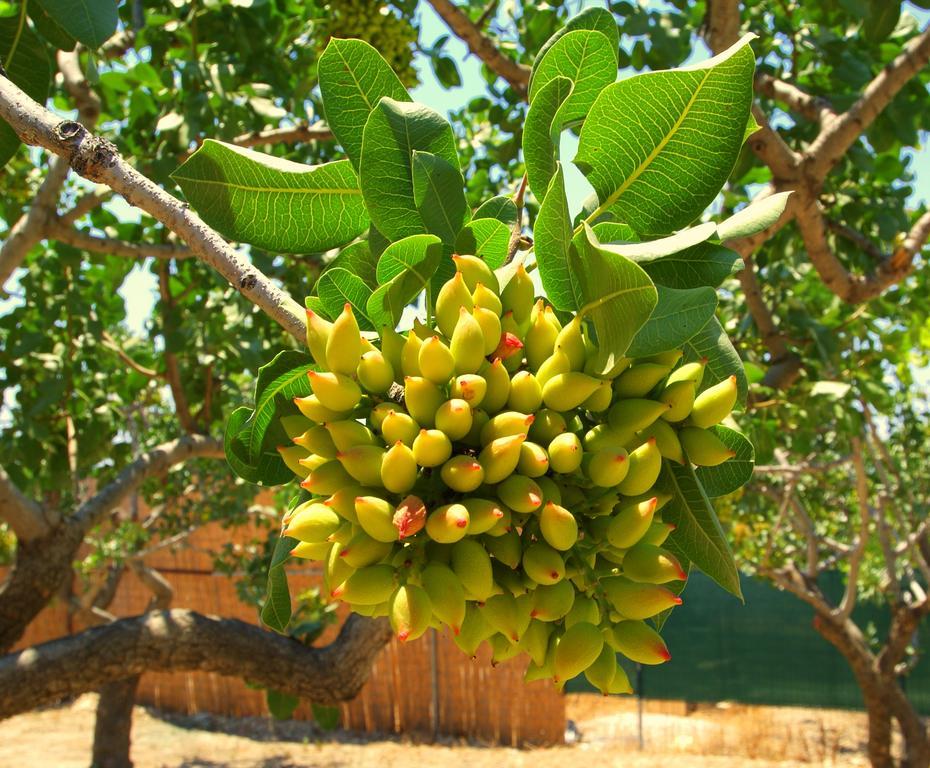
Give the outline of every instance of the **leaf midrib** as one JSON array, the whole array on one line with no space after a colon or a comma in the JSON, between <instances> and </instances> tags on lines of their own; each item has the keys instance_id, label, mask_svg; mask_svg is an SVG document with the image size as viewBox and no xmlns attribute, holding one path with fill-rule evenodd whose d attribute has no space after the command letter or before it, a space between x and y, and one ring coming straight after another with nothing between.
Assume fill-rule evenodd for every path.
<instances>
[{"instance_id":1,"label":"leaf midrib","mask_svg":"<svg viewBox=\"0 0 930 768\"><path fill-rule=\"evenodd\" d=\"M596 309L606 303L612 300L629 293L647 290L654 286L648 285L642 285L615 291L587 304L579 310L579 315L585 315Z\"/></svg>"},{"instance_id":2,"label":"leaf midrib","mask_svg":"<svg viewBox=\"0 0 930 768\"><path fill-rule=\"evenodd\" d=\"M688 115L702 89L714 69L707 69L681 114L669 131L649 155L618 188L615 192L611 193L606 200L602 203L575 229L574 234L578 234L585 224L589 224L595 220L614 204L637 179L650 167L652 163L676 133Z\"/></svg>"},{"instance_id":3,"label":"leaf midrib","mask_svg":"<svg viewBox=\"0 0 930 768\"><path fill-rule=\"evenodd\" d=\"M189 176L174 174L173 178L178 181L187 181L199 184L221 186L241 190L255 192L304 194L338 194L361 195L361 190L357 188L333 188L317 187L313 188L275 187L262 187L217 180L205 179Z\"/></svg>"},{"instance_id":4,"label":"leaf midrib","mask_svg":"<svg viewBox=\"0 0 930 768\"><path fill-rule=\"evenodd\" d=\"M707 534L699 523L693 513L684 493L681 488L673 471L669 471L668 474L677 496L685 509L691 516L696 528L699 530L701 535L713 551L717 553L724 561L731 560L726 556L730 553L726 549L722 549L716 545L713 539ZM695 483L701 482L694 476ZM704 496L702 492L702 504L704 501ZM695 475L692 468L692 475Z\"/></svg>"}]
</instances>

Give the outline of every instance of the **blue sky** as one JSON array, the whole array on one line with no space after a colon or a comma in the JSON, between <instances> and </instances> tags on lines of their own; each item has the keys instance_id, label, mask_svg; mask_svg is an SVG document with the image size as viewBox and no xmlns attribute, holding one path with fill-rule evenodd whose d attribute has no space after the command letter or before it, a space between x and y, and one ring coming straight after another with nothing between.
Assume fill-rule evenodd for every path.
<instances>
[{"instance_id":1,"label":"blue sky","mask_svg":"<svg viewBox=\"0 0 930 768\"><path fill-rule=\"evenodd\" d=\"M441 87L430 70L429 63L422 58L418 61L421 85L412 92L415 99L442 113L466 104L472 98L485 92L479 59L469 54L465 45L452 35L443 50L458 62L463 82L462 86L448 90ZM119 291L126 301L128 326L134 332L141 333L154 305L157 289L153 276L140 265L132 271ZM916 205L930 200L930 149L925 144L913 156L912 168L917 178L911 204ZM449 31L428 4L420 3L421 41L424 46L431 46L437 38ZM572 208L577 211L591 189L584 177L570 163L566 169L567 190ZM578 141L565 133L562 143L562 158L572 158ZM139 215L120 199L111 205L117 214L131 219ZM917 17L922 28L930 21L930 14L906 2L905 9ZM700 61L710 56L707 51L696 50L689 63ZM578 7L604 4L596 0L579 0ZM0 313L14 303L16 299L0 301ZM648 5L657 6L662 4L661 0L648 0ZM620 73L622 77L632 73Z\"/></svg>"}]
</instances>

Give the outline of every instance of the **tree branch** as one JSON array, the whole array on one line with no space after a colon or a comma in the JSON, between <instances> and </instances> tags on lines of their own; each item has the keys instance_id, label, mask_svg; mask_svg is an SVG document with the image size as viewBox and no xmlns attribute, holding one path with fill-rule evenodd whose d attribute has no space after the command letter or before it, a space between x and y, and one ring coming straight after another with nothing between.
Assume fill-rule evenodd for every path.
<instances>
[{"instance_id":1,"label":"tree branch","mask_svg":"<svg viewBox=\"0 0 930 768\"><path fill-rule=\"evenodd\" d=\"M914 267L914 259L930 237L930 212L924 214L915 222L904 241L889 258L885 258L870 274L863 276L850 273L831 249L826 237L827 223L820 204L805 193L799 193L800 200L796 212L796 218L809 258L826 286L846 303L857 304L874 298L909 275Z\"/></svg>"},{"instance_id":2,"label":"tree branch","mask_svg":"<svg viewBox=\"0 0 930 768\"><path fill-rule=\"evenodd\" d=\"M200 259L220 273L227 281L298 340L303 340L305 333L304 311L301 306L246 260L185 205L130 166L117 152L112 143L96 136L74 121L62 120L32 100L8 79L0 76L0 115L26 144L44 147L64 158L77 173L91 180L105 184L125 198L127 202L144 210L182 238Z\"/></svg>"},{"instance_id":3,"label":"tree branch","mask_svg":"<svg viewBox=\"0 0 930 768\"><path fill-rule=\"evenodd\" d=\"M870 509L868 487L868 481L865 468L861 439L857 436L852 438L852 462L855 470L856 490L860 523L859 530L854 548L849 558L849 565L843 597L835 612L836 617L845 619L849 618L855 606L858 592L858 584L859 572L869 539Z\"/></svg>"},{"instance_id":4,"label":"tree branch","mask_svg":"<svg viewBox=\"0 0 930 768\"><path fill-rule=\"evenodd\" d=\"M330 705L354 698L367 680L373 661L392 634L388 622L351 615L334 641L325 647L313 648L238 620L209 617L191 611L175 610L148 613L87 630L79 634L48 642L0 659L0 719L95 689L104 684L148 671L198 670L239 677L318 703Z\"/></svg>"},{"instance_id":5,"label":"tree branch","mask_svg":"<svg viewBox=\"0 0 930 768\"><path fill-rule=\"evenodd\" d=\"M2 466L0 466L0 520L8 524L19 541L27 541L41 537L49 533L58 522L57 517L23 494L12 481Z\"/></svg>"},{"instance_id":6,"label":"tree branch","mask_svg":"<svg viewBox=\"0 0 930 768\"><path fill-rule=\"evenodd\" d=\"M771 126L766 115L759 105L754 103L752 107L752 114L761 128L748 139L748 144L756 155L772 172L774 181L777 182L794 179L801 162L801 155L792 150Z\"/></svg>"},{"instance_id":7,"label":"tree branch","mask_svg":"<svg viewBox=\"0 0 930 768\"><path fill-rule=\"evenodd\" d=\"M781 103L786 106L792 111L812 122L826 123L838 117L827 99L810 95L794 85L764 73L756 73L754 81L754 88L755 92Z\"/></svg>"},{"instance_id":8,"label":"tree branch","mask_svg":"<svg viewBox=\"0 0 930 768\"><path fill-rule=\"evenodd\" d=\"M48 222L54 217L59 193L64 184L70 169L67 162L60 158L54 158L49 165L46 177L39 188L28 211L17 220L9 230L6 240L0 248L0 290L4 286L14 272L21 266L31 249L43 239Z\"/></svg>"},{"instance_id":9,"label":"tree branch","mask_svg":"<svg viewBox=\"0 0 930 768\"><path fill-rule=\"evenodd\" d=\"M464 12L449 0L428 0L432 7L453 33L467 45L470 51L480 59L494 72L508 82L517 93L525 94L528 87L530 68L512 60L501 52L498 48Z\"/></svg>"},{"instance_id":10,"label":"tree branch","mask_svg":"<svg viewBox=\"0 0 930 768\"><path fill-rule=\"evenodd\" d=\"M62 216L49 220L45 230L45 236L89 252L135 259L153 258L159 260L192 258L195 254L188 248L172 244L135 243L107 237L99 237L66 225Z\"/></svg>"},{"instance_id":11,"label":"tree branch","mask_svg":"<svg viewBox=\"0 0 930 768\"><path fill-rule=\"evenodd\" d=\"M83 195L75 204L73 208L58 216L55 223L64 226L72 226L81 218L89 213L112 197L113 191L106 189L100 189Z\"/></svg>"},{"instance_id":12,"label":"tree branch","mask_svg":"<svg viewBox=\"0 0 930 768\"><path fill-rule=\"evenodd\" d=\"M903 51L872 80L852 107L840 116L828 122L806 152L805 171L807 176L819 182L842 158L851 146L908 82L913 77L930 61L930 26L919 35L908 41Z\"/></svg>"},{"instance_id":13,"label":"tree branch","mask_svg":"<svg viewBox=\"0 0 930 768\"><path fill-rule=\"evenodd\" d=\"M104 346L117 354L117 356L131 368L145 377L155 379L163 378L163 375L157 371L146 367L134 360L118 343L108 332L104 331L101 336Z\"/></svg>"},{"instance_id":14,"label":"tree branch","mask_svg":"<svg viewBox=\"0 0 930 768\"><path fill-rule=\"evenodd\" d=\"M738 40L740 27L740 14L737 0L712 0L707 3L707 11L703 23L701 34L707 41L712 51L716 54L726 49Z\"/></svg>"},{"instance_id":15,"label":"tree branch","mask_svg":"<svg viewBox=\"0 0 930 768\"><path fill-rule=\"evenodd\" d=\"M224 448L221 440L199 435L188 435L173 441L162 444L142 455L122 470L115 479L103 488L94 496L78 508L74 516L74 521L81 526L85 533L116 507L146 479L161 474L175 465L193 458L225 458Z\"/></svg>"},{"instance_id":16,"label":"tree branch","mask_svg":"<svg viewBox=\"0 0 930 768\"><path fill-rule=\"evenodd\" d=\"M318 122L311 125L303 123L293 127L284 127L242 134L234 138L231 143L243 148L284 143L306 143L312 141L329 141L335 139L330 127Z\"/></svg>"}]
</instances>

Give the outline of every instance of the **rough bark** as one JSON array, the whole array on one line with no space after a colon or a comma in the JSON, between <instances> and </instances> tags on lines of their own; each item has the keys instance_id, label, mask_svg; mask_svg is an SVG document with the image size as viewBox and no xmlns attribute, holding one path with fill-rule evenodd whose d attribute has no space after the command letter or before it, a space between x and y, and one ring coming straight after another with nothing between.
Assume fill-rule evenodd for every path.
<instances>
[{"instance_id":1,"label":"rough bark","mask_svg":"<svg viewBox=\"0 0 930 768\"><path fill-rule=\"evenodd\" d=\"M317 649L238 620L209 617L188 610L158 611L124 619L0 658L0 718L7 717L61 700L146 671L199 670L242 678L322 704L332 705L355 697L370 675L371 664L392 635L388 622L351 615L332 644Z\"/></svg>"},{"instance_id":2,"label":"rough bark","mask_svg":"<svg viewBox=\"0 0 930 768\"><path fill-rule=\"evenodd\" d=\"M78 526L62 524L43 537L18 542L15 562L5 584L0 587L0 653L8 651L21 637L28 625L60 589L72 573L72 562L84 536L83 530Z\"/></svg>"},{"instance_id":3,"label":"rough bark","mask_svg":"<svg viewBox=\"0 0 930 768\"><path fill-rule=\"evenodd\" d=\"M105 684L101 688L96 713L92 758L92 768L132 768L133 764L130 756L132 716L140 675Z\"/></svg>"},{"instance_id":4,"label":"rough bark","mask_svg":"<svg viewBox=\"0 0 930 768\"><path fill-rule=\"evenodd\" d=\"M517 93L526 94L531 69L511 59L501 52L492 40L486 36L478 25L471 21L469 17L450 0L429 0L430 4L454 34L466 44L471 52L479 58L493 71L509 83Z\"/></svg>"},{"instance_id":5,"label":"rough bark","mask_svg":"<svg viewBox=\"0 0 930 768\"><path fill-rule=\"evenodd\" d=\"M843 655L852 670L862 694L868 720L868 735L867 752L872 768L890 768L894 765L891 748L892 744L892 717L890 695L874 665L874 659L858 627L849 620L820 614L815 617L814 628Z\"/></svg>"},{"instance_id":6,"label":"rough bark","mask_svg":"<svg viewBox=\"0 0 930 768\"><path fill-rule=\"evenodd\" d=\"M305 337L305 312L301 306L249 262L185 205L132 167L120 156L111 142L93 134L78 122L61 119L31 99L11 81L0 76L0 115L26 144L46 148L63 158L74 171L89 180L105 184L123 196L128 203L147 212L184 240L199 259L218 272L234 287L298 340Z\"/></svg>"},{"instance_id":7,"label":"rough bark","mask_svg":"<svg viewBox=\"0 0 930 768\"><path fill-rule=\"evenodd\" d=\"M74 558L86 533L112 511L147 478L165 472L173 465L195 457L223 458L222 441L196 435L192 435L161 445L141 456L121 471L114 480L78 509L73 515L42 537L19 542L15 563L6 582L0 588L0 653L9 650L20 638L28 625L70 577Z\"/></svg>"}]
</instances>

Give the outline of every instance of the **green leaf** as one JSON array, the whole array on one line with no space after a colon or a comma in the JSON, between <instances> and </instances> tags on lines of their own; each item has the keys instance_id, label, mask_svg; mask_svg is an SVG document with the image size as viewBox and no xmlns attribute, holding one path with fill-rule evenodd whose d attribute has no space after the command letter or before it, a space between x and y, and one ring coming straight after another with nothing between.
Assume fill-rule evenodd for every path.
<instances>
[{"instance_id":1,"label":"green leaf","mask_svg":"<svg viewBox=\"0 0 930 768\"><path fill-rule=\"evenodd\" d=\"M396 326L404 309L426 286L436 271L443 256L442 242L435 235L413 235L390 245L382 255L378 265L378 278L382 285L371 296L367 305L368 314L376 329L385 325Z\"/></svg>"},{"instance_id":2,"label":"green leaf","mask_svg":"<svg viewBox=\"0 0 930 768\"><path fill-rule=\"evenodd\" d=\"M28 15L32 20L39 35L56 48L63 51L74 51L77 41L42 8L39 4L34 2L28 5Z\"/></svg>"},{"instance_id":3,"label":"green leaf","mask_svg":"<svg viewBox=\"0 0 930 768\"><path fill-rule=\"evenodd\" d=\"M580 306L577 313L593 322L597 337L597 353L593 361L595 373L610 374L624 356L637 331L645 324L657 304L657 290L645 272L631 260L604 249L598 242L592 230L585 225L586 237L579 250L571 249L571 259L574 281L577 286Z\"/></svg>"},{"instance_id":4,"label":"green leaf","mask_svg":"<svg viewBox=\"0 0 930 768\"><path fill-rule=\"evenodd\" d=\"M721 425L710 428L727 447L736 452L734 457L715 467L698 467L695 472L708 497L713 498L727 495L739 489L751 479L754 467L754 449L752 443L740 432Z\"/></svg>"},{"instance_id":5,"label":"green leaf","mask_svg":"<svg viewBox=\"0 0 930 768\"><path fill-rule=\"evenodd\" d=\"M700 332L683 345L685 362L708 358L702 384L704 389L733 375L737 377L739 403L744 403L748 392L748 383L743 365L728 336L715 316Z\"/></svg>"},{"instance_id":6,"label":"green leaf","mask_svg":"<svg viewBox=\"0 0 930 768\"><path fill-rule=\"evenodd\" d=\"M527 113L523 136L523 150L529 186L539 201L543 203L551 179L556 171L559 143L562 125L556 118L557 113L572 92L573 84L567 77L555 77L540 89Z\"/></svg>"},{"instance_id":7,"label":"green leaf","mask_svg":"<svg viewBox=\"0 0 930 768\"><path fill-rule=\"evenodd\" d=\"M530 106L534 103L537 96L548 83L558 77L566 78L575 86L559 109L554 119L561 125L585 119L599 94L617 79L617 49L605 35L598 31L583 29L569 31L558 39L540 60L534 64L528 95Z\"/></svg>"},{"instance_id":8,"label":"green leaf","mask_svg":"<svg viewBox=\"0 0 930 768\"><path fill-rule=\"evenodd\" d=\"M661 612L651 619L656 631L660 631L670 616L674 608L674 606ZM666 584L665 587L675 594L680 596L684 591L688 583L687 579L683 580L677 580ZM676 553L676 558L684 571L690 575L692 562L680 551Z\"/></svg>"},{"instance_id":9,"label":"green leaf","mask_svg":"<svg viewBox=\"0 0 930 768\"><path fill-rule=\"evenodd\" d=\"M372 288L377 287L376 271L377 257L373 254L368 240L361 240L347 246L324 268L323 272L335 268L343 268L355 274Z\"/></svg>"},{"instance_id":10,"label":"green leaf","mask_svg":"<svg viewBox=\"0 0 930 768\"><path fill-rule=\"evenodd\" d=\"M412 170L414 201L427 232L437 235L451 250L454 245L458 234L470 213L464 191L464 179L458 167L435 155L427 152L416 151L412 152Z\"/></svg>"},{"instance_id":11,"label":"green leaf","mask_svg":"<svg viewBox=\"0 0 930 768\"><path fill-rule=\"evenodd\" d=\"M791 192L775 193L760 200L752 202L748 206L719 224L717 228L717 238L722 241L750 236L764 230L775 223L781 216L786 206Z\"/></svg>"},{"instance_id":12,"label":"green leaf","mask_svg":"<svg viewBox=\"0 0 930 768\"><path fill-rule=\"evenodd\" d=\"M727 591L742 600L738 571L730 548L709 499L690 465L682 466L666 461L661 475L663 487L672 494L672 499L662 508L662 520L677 526L664 546L676 556L683 555Z\"/></svg>"},{"instance_id":13,"label":"green leaf","mask_svg":"<svg viewBox=\"0 0 930 768\"><path fill-rule=\"evenodd\" d=\"M328 270L322 274L316 285L316 289L328 316L335 317L342 312L346 303L350 304L355 312L356 319L361 330L375 330L367 315L367 303L372 294L372 288L364 282L362 278L345 268L337 267Z\"/></svg>"},{"instance_id":14,"label":"green leaf","mask_svg":"<svg viewBox=\"0 0 930 768\"><path fill-rule=\"evenodd\" d=\"M344 160L316 166L308 166L207 139L202 146L172 174L191 204L206 222L229 238L272 251L290 253L313 253L347 243L364 231L369 223L357 177L350 163Z\"/></svg>"},{"instance_id":15,"label":"green leaf","mask_svg":"<svg viewBox=\"0 0 930 768\"><path fill-rule=\"evenodd\" d=\"M291 617L291 602L287 579L284 566L292 550L299 542L294 538L282 536L277 539L268 573L265 601L261 611L261 620L268 627L280 633L285 633Z\"/></svg>"},{"instance_id":16,"label":"green leaf","mask_svg":"<svg viewBox=\"0 0 930 768\"><path fill-rule=\"evenodd\" d=\"M844 399L851 388L850 384L842 382L822 380L814 383L811 389L811 396L824 396L836 400Z\"/></svg>"},{"instance_id":17,"label":"green leaf","mask_svg":"<svg viewBox=\"0 0 930 768\"><path fill-rule=\"evenodd\" d=\"M279 720L286 720L291 718L300 701L299 697L284 693L274 689L266 689L266 704L269 712L274 719Z\"/></svg>"},{"instance_id":18,"label":"green leaf","mask_svg":"<svg viewBox=\"0 0 930 768\"><path fill-rule=\"evenodd\" d=\"M96 49L115 33L118 21L117 4L116 0L35 0L49 15L54 21L74 38L89 48Z\"/></svg>"},{"instance_id":19,"label":"green leaf","mask_svg":"<svg viewBox=\"0 0 930 768\"><path fill-rule=\"evenodd\" d=\"M743 268L743 263L739 254L719 244L706 242L675 254L651 258L634 258L656 284L673 288L687 288L704 285L716 288L735 272Z\"/></svg>"},{"instance_id":20,"label":"green leaf","mask_svg":"<svg viewBox=\"0 0 930 768\"><path fill-rule=\"evenodd\" d=\"M689 228L685 229L667 237L648 241L619 244L607 244L602 246L607 250L630 259L638 260L662 257L677 253L706 241L716 233L717 227L712 221Z\"/></svg>"},{"instance_id":21,"label":"green leaf","mask_svg":"<svg viewBox=\"0 0 930 768\"><path fill-rule=\"evenodd\" d=\"M306 308L323 317L329 320L333 320L335 318L329 315L322 301L318 296L313 295L305 297L305 304Z\"/></svg>"},{"instance_id":22,"label":"green leaf","mask_svg":"<svg viewBox=\"0 0 930 768\"><path fill-rule=\"evenodd\" d=\"M331 731L338 728L340 720L340 711L338 707L327 706L318 704L314 702L311 705L312 713L315 721L320 728L325 731Z\"/></svg>"},{"instance_id":23,"label":"green leaf","mask_svg":"<svg viewBox=\"0 0 930 768\"><path fill-rule=\"evenodd\" d=\"M637 333L625 354L630 357L645 357L680 347L699 332L714 315L717 305L716 291L709 287L700 287L688 289L675 289L658 286L658 302L649 319Z\"/></svg>"},{"instance_id":24,"label":"green leaf","mask_svg":"<svg viewBox=\"0 0 930 768\"><path fill-rule=\"evenodd\" d=\"M606 36L610 42L614 55L613 70L617 70L619 42L619 29L612 13L608 9L593 7L584 10L567 21L565 25L552 35L540 49L534 61L533 73L531 73L531 85L536 68L540 65L547 54L557 42L569 32L576 30L597 30Z\"/></svg>"},{"instance_id":25,"label":"green leaf","mask_svg":"<svg viewBox=\"0 0 930 768\"><path fill-rule=\"evenodd\" d=\"M380 232L393 241L425 231L425 225L416 203L413 178L412 157L414 151L428 152L457 168L458 160L455 139L450 125L440 114L425 106L383 98L370 115L364 129L362 156L359 173L363 195L372 221Z\"/></svg>"},{"instance_id":26,"label":"green leaf","mask_svg":"<svg viewBox=\"0 0 930 768\"><path fill-rule=\"evenodd\" d=\"M901 9L901 0L870 0L870 6L868 15L863 26L865 39L872 43L879 43L883 41L894 31L900 17Z\"/></svg>"},{"instance_id":27,"label":"green leaf","mask_svg":"<svg viewBox=\"0 0 930 768\"><path fill-rule=\"evenodd\" d=\"M511 197L507 196L495 196L484 202L473 214L473 219L494 218L510 226L512 226L517 223L519 216L519 212L515 203Z\"/></svg>"},{"instance_id":28,"label":"green leaf","mask_svg":"<svg viewBox=\"0 0 930 768\"><path fill-rule=\"evenodd\" d=\"M577 309L579 300L572 276L571 255L584 247L584 243L572 244L572 226L567 201L564 182L564 174L561 164L557 164L556 170L539 211L534 230L534 250L543 286L550 301L556 309L571 311Z\"/></svg>"},{"instance_id":29,"label":"green leaf","mask_svg":"<svg viewBox=\"0 0 930 768\"><path fill-rule=\"evenodd\" d=\"M225 434L225 446L228 461L235 472L247 481L264 485L280 485L293 479L293 474L286 466L276 451L277 446L289 444L279 424L280 416L297 412L292 399L312 393L306 373L313 368L312 358L306 353L295 350L287 350L280 353L270 362L259 369L257 378L254 410L239 408L229 417Z\"/></svg>"},{"instance_id":30,"label":"green leaf","mask_svg":"<svg viewBox=\"0 0 930 768\"><path fill-rule=\"evenodd\" d=\"M464 226L457 236L455 244L455 252L462 254L475 255L487 262L492 269L496 269L504 263L508 252L511 234L511 226L495 218L476 218Z\"/></svg>"},{"instance_id":31,"label":"green leaf","mask_svg":"<svg viewBox=\"0 0 930 768\"><path fill-rule=\"evenodd\" d=\"M645 73L606 87L597 98L582 129L575 162L595 188L600 204L588 218L589 222L608 212L642 234L662 234L674 231L690 223L711 203L728 177L739 154L751 104L754 55L745 38L722 54L699 65L676 70Z\"/></svg>"},{"instance_id":32,"label":"green leaf","mask_svg":"<svg viewBox=\"0 0 930 768\"><path fill-rule=\"evenodd\" d=\"M628 225L620 222L604 221L593 225L592 229L600 242L603 244L614 244L642 242L637 233ZM576 239L584 236L581 231L576 235Z\"/></svg>"},{"instance_id":33,"label":"green leaf","mask_svg":"<svg viewBox=\"0 0 930 768\"><path fill-rule=\"evenodd\" d=\"M26 23L25 6L21 6L21 14L14 17L0 18L0 60L6 72L6 77L25 92L31 98L41 104L45 103L48 94L51 72L48 56L42 43ZM0 118L0 167L6 164L17 151L21 144L19 137L7 123Z\"/></svg>"},{"instance_id":34,"label":"green leaf","mask_svg":"<svg viewBox=\"0 0 930 768\"><path fill-rule=\"evenodd\" d=\"M399 101L411 101L406 88L377 50L364 41L332 38L318 61L318 74L326 121L355 169L360 167L364 128L370 114L383 96Z\"/></svg>"}]
</instances>

